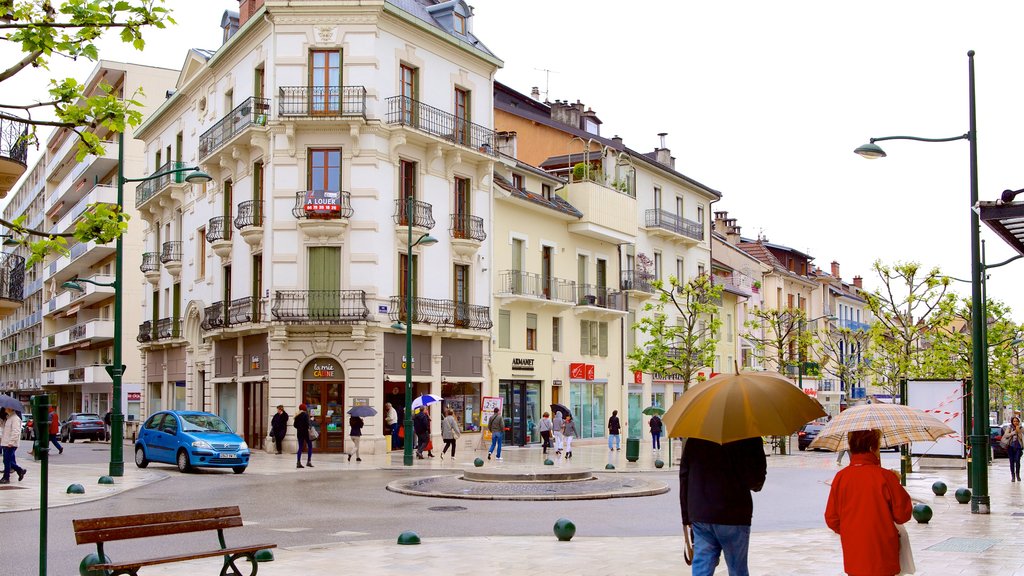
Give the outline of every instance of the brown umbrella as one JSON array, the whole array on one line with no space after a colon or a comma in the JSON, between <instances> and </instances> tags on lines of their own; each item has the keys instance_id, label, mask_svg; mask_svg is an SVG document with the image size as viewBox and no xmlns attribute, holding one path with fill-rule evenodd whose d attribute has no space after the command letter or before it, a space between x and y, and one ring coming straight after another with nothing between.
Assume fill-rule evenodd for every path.
<instances>
[{"instance_id":1,"label":"brown umbrella","mask_svg":"<svg viewBox=\"0 0 1024 576\"><path fill-rule=\"evenodd\" d=\"M881 403L873 403L849 408L836 417L820 430L815 440L810 444L810 448L818 448L835 451L848 449L848 431L877 429L882 431L881 447L886 448L917 441L933 441L943 436L955 433L955 430L943 423L933 416L907 406Z\"/></svg>"},{"instance_id":2,"label":"brown umbrella","mask_svg":"<svg viewBox=\"0 0 1024 576\"><path fill-rule=\"evenodd\" d=\"M742 439L763 436L789 435L811 420L827 415L820 404L805 394L790 381L777 373L744 371L732 374L721 374L691 388L673 404L662 418L669 437L699 438L722 444Z\"/></svg>"}]
</instances>

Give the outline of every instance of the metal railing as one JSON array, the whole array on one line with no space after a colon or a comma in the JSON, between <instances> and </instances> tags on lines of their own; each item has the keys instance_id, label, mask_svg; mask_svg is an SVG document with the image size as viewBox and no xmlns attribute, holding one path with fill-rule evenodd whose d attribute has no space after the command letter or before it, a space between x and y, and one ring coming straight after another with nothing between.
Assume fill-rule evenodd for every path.
<instances>
[{"instance_id":1,"label":"metal railing","mask_svg":"<svg viewBox=\"0 0 1024 576\"><path fill-rule=\"evenodd\" d=\"M259 201L251 200L238 203L238 213L234 220L234 224L235 228L240 230L249 226L261 227L263 224L263 203Z\"/></svg>"},{"instance_id":2,"label":"metal railing","mask_svg":"<svg viewBox=\"0 0 1024 576\"><path fill-rule=\"evenodd\" d=\"M703 224L683 218L669 212L659 209L648 209L645 214L645 225L649 228L655 227L664 229L674 233L692 238L696 240L703 240L704 236L704 229Z\"/></svg>"},{"instance_id":3,"label":"metal railing","mask_svg":"<svg viewBox=\"0 0 1024 576\"><path fill-rule=\"evenodd\" d=\"M270 99L250 97L245 100L200 136L198 151L200 161L205 158L232 138L250 126L266 126L270 111Z\"/></svg>"},{"instance_id":4,"label":"metal railing","mask_svg":"<svg viewBox=\"0 0 1024 576\"><path fill-rule=\"evenodd\" d=\"M245 297L226 302L221 301L205 308L201 328L208 331L229 326L261 322L262 315L262 302L259 298Z\"/></svg>"},{"instance_id":5,"label":"metal railing","mask_svg":"<svg viewBox=\"0 0 1024 576\"><path fill-rule=\"evenodd\" d=\"M449 230L452 238L461 239L474 240L480 242L486 239L486 233L484 227L483 218L466 214L451 214L450 225Z\"/></svg>"},{"instance_id":6,"label":"metal railing","mask_svg":"<svg viewBox=\"0 0 1024 576\"><path fill-rule=\"evenodd\" d=\"M27 155L28 147L27 143L28 127L26 123L7 118L0 118L0 156L10 159L24 165L27 163Z\"/></svg>"},{"instance_id":7,"label":"metal railing","mask_svg":"<svg viewBox=\"0 0 1024 576\"><path fill-rule=\"evenodd\" d=\"M141 343L151 342L153 339L153 330L152 321L145 321L139 325L139 333L137 337L137 341Z\"/></svg>"},{"instance_id":8,"label":"metal railing","mask_svg":"<svg viewBox=\"0 0 1024 576\"><path fill-rule=\"evenodd\" d=\"M24 300L24 289L25 257L11 253L0 253L0 299L12 300L20 302Z\"/></svg>"},{"instance_id":9,"label":"metal railing","mask_svg":"<svg viewBox=\"0 0 1024 576\"><path fill-rule=\"evenodd\" d=\"M587 284L576 284L576 304L584 306L594 306L614 310L625 311L625 299L622 293L604 286L600 286Z\"/></svg>"},{"instance_id":10,"label":"metal railing","mask_svg":"<svg viewBox=\"0 0 1024 576\"><path fill-rule=\"evenodd\" d=\"M147 252L142 255L142 262L140 266L141 272L145 273L158 271L160 267L160 253L154 252Z\"/></svg>"},{"instance_id":11,"label":"metal railing","mask_svg":"<svg viewBox=\"0 0 1024 576\"><path fill-rule=\"evenodd\" d=\"M211 243L222 240L230 240L232 235L232 229L230 225L230 217L226 216L219 216L210 219L207 226L206 237L207 242Z\"/></svg>"},{"instance_id":12,"label":"metal railing","mask_svg":"<svg viewBox=\"0 0 1024 576\"><path fill-rule=\"evenodd\" d=\"M364 86L281 86L279 90L279 117L306 117L315 118L366 117L366 90Z\"/></svg>"},{"instance_id":13,"label":"metal railing","mask_svg":"<svg viewBox=\"0 0 1024 576\"><path fill-rule=\"evenodd\" d=\"M136 207L140 206L168 186L173 183L179 184L185 182L185 175L182 171L177 173L165 174L155 179L139 182L136 188ZM157 168L152 174L156 174L182 168L185 167L185 163L180 161L169 161Z\"/></svg>"},{"instance_id":14,"label":"metal railing","mask_svg":"<svg viewBox=\"0 0 1024 576\"><path fill-rule=\"evenodd\" d=\"M271 313L278 322L309 322L342 323L361 322L366 320L370 313L366 303L366 295L364 290L280 290L275 292Z\"/></svg>"},{"instance_id":15,"label":"metal railing","mask_svg":"<svg viewBox=\"0 0 1024 576\"><path fill-rule=\"evenodd\" d=\"M174 338L178 338L180 334L180 322L178 318L163 318L158 320L153 331L153 339L157 341Z\"/></svg>"},{"instance_id":16,"label":"metal railing","mask_svg":"<svg viewBox=\"0 0 1024 576\"><path fill-rule=\"evenodd\" d=\"M495 147L496 135L494 131L448 112L435 108L408 97L394 96L386 99L387 109L386 123L408 126L452 142L496 156L497 152Z\"/></svg>"},{"instance_id":17,"label":"metal railing","mask_svg":"<svg viewBox=\"0 0 1024 576\"><path fill-rule=\"evenodd\" d=\"M748 293L751 291L747 288L744 288L740 279L733 275L716 275L711 275L712 285L719 286L744 293Z\"/></svg>"},{"instance_id":18,"label":"metal railing","mask_svg":"<svg viewBox=\"0 0 1024 576\"><path fill-rule=\"evenodd\" d=\"M432 205L423 201L413 200L412 225L421 228L432 229L435 224L432 214ZM407 226L409 222L409 218L407 200L403 199L399 199L395 201L395 212L393 217L396 225Z\"/></svg>"},{"instance_id":19,"label":"metal railing","mask_svg":"<svg viewBox=\"0 0 1024 576\"><path fill-rule=\"evenodd\" d=\"M296 193L296 203L292 211L293 216L299 219L303 218L320 219L346 219L351 217L354 212L351 205L351 193L344 191L336 192L314 191L301 191ZM329 194L337 194L338 198L330 198Z\"/></svg>"},{"instance_id":20,"label":"metal railing","mask_svg":"<svg viewBox=\"0 0 1024 576\"><path fill-rule=\"evenodd\" d=\"M168 241L163 243L160 255L160 262L164 264L171 262L180 262L182 258L182 241Z\"/></svg>"},{"instance_id":21,"label":"metal railing","mask_svg":"<svg viewBox=\"0 0 1024 576\"><path fill-rule=\"evenodd\" d=\"M640 291L648 293L653 293L652 281L654 276L648 273L636 270L623 270L621 273L620 290L629 290Z\"/></svg>"},{"instance_id":22,"label":"metal railing","mask_svg":"<svg viewBox=\"0 0 1024 576\"><path fill-rule=\"evenodd\" d=\"M511 294L569 303L575 303L575 283L555 277L545 277L541 275L515 270L505 270L500 273L499 281L498 294Z\"/></svg>"},{"instance_id":23,"label":"metal railing","mask_svg":"<svg viewBox=\"0 0 1024 576\"><path fill-rule=\"evenodd\" d=\"M486 306L471 305L467 303L450 300L443 300L423 298L412 298L412 322L459 328L482 330L489 330L493 324L490 317L490 309ZM406 298L402 296L391 296L389 315L391 320L406 322L408 317Z\"/></svg>"}]
</instances>

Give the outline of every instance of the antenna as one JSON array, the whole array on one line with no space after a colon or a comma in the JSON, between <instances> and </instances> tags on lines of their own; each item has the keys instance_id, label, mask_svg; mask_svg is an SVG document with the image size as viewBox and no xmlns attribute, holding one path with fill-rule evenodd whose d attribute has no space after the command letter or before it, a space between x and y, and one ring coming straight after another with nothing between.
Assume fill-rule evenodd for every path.
<instances>
[{"instance_id":1,"label":"antenna","mask_svg":"<svg viewBox=\"0 0 1024 576\"><path fill-rule=\"evenodd\" d=\"M554 73L557 74L558 72L553 70L547 69L536 69L534 70L545 72L545 80L544 101L548 101L550 82L550 74Z\"/></svg>"}]
</instances>

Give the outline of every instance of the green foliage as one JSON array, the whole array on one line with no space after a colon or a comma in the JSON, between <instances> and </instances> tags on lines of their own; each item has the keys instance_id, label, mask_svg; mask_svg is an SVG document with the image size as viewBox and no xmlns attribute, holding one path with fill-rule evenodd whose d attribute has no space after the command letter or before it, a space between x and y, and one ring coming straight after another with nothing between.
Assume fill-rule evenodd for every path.
<instances>
[{"instance_id":1,"label":"green foliage","mask_svg":"<svg viewBox=\"0 0 1024 576\"><path fill-rule=\"evenodd\" d=\"M776 309L764 309L756 308L750 314L752 318L745 322L746 331L743 335L753 346L753 355L771 370L784 374L786 367L793 364L788 358L789 347L791 343L805 351L812 346L815 338L812 330L801 330L801 325L807 318L802 310L794 308Z\"/></svg>"}]
</instances>

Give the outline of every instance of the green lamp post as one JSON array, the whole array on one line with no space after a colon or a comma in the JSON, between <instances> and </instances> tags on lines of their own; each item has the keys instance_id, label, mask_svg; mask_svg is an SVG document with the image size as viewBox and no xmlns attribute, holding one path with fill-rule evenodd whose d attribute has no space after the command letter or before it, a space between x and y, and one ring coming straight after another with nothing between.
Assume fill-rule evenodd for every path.
<instances>
[{"instance_id":1,"label":"green lamp post","mask_svg":"<svg viewBox=\"0 0 1024 576\"><path fill-rule=\"evenodd\" d=\"M397 322L392 325L393 329L404 331L406 339L405 368L405 379L404 442L403 465L408 466L413 466L413 450L414 434L412 420L413 387L412 382L412 346L413 298L412 294L413 256L413 249L417 246L430 246L437 243L437 239L427 234L421 235L417 240L413 241L413 225L415 202L415 198L410 195L405 198L405 214L407 229L407 240L408 252L406 260L405 311L406 309L405 322Z\"/></svg>"},{"instance_id":2,"label":"green lamp post","mask_svg":"<svg viewBox=\"0 0 1024 576\"><path fill-rule=\"evenodd\" d=\"M114 282L100 282L83 278L75 278L62 284L64 288L83 292L82 283L114 288L115 297L114 306L114 336L112 364L105 367L112 380L111 441L109 475L113 477L123 476L124 467L123 456L123 443L122 380L125 367L122 363L122 316L123 294L121 288L123 277L123 238L119 235L116 242ZM194 167L187 167L168 170L141 178L125 178L123 173L124 153L123 133L118 135L117 209L121 211L124 201L124 184L130 182L141 182L155 179L166 175L189 172L185 179L188 183L202 183L211 181L212 177Z\"/></svg>"},{"instance_id":3,"label":"green lamp post","mask_svg":"<svg viewBox=\"0 0 1024 576\"><path fill-rule=\"evenodd\" d=\"M987 350L983 340L985 329L985 321L981 313L973 313L971 327L972 357L973 426L969 439L971 451L970 475L974 490L971 499L971 512L979 514L990 514L990 498L988 492L988 452L985 448L988 442L988 421L989 393L987 385ZM966 139L969 143L970 187L969 207L970 217L971 282L972 310L982 311L984 305L982 295L982 271L980 247L980 223L978 214L974 209L978 202L977 136L974 61L975 52L971 49L968 54L968 77L969 131L961 135L944 138L924 138L909 136L893 136L870 139L869 143L858 147L854 152L868 159L882 158L887 155L875 142L890 140L911 140L925 142L946 142Z\"/></svg>"}]
</instances>

